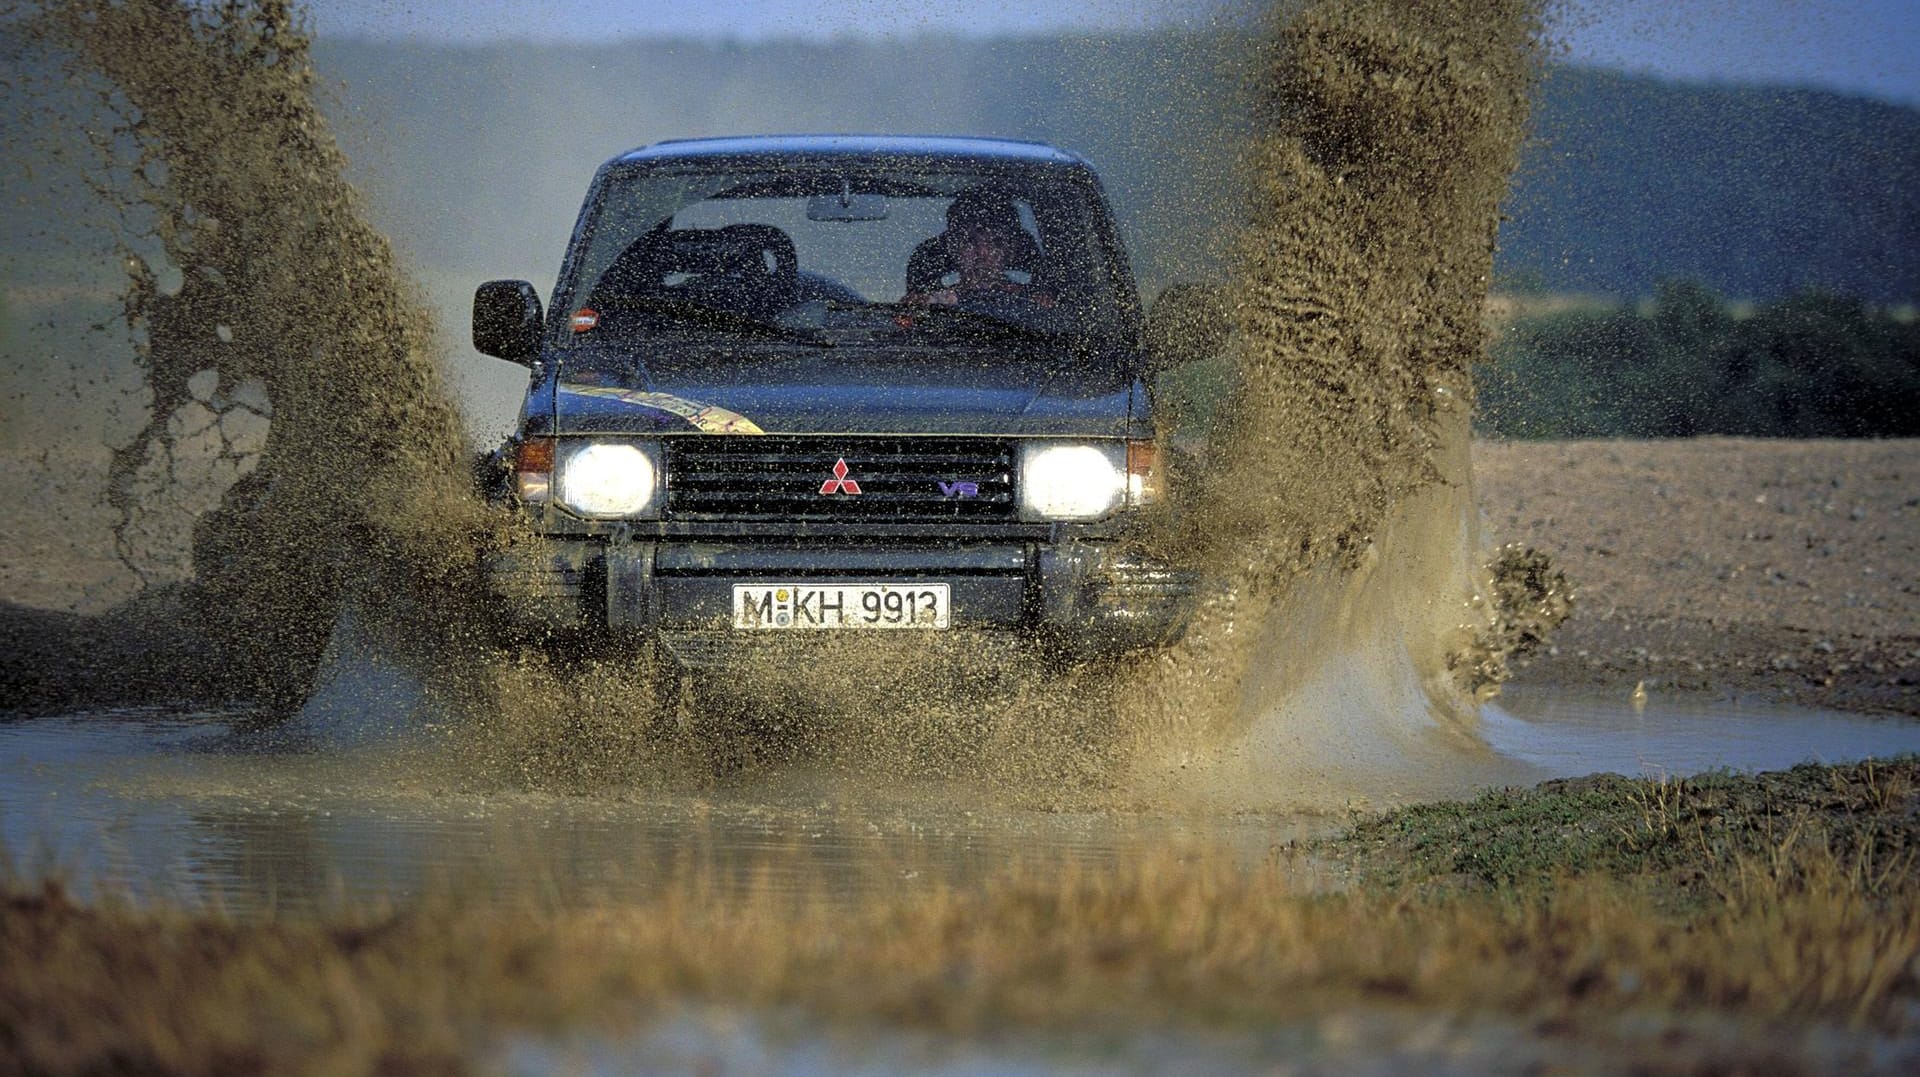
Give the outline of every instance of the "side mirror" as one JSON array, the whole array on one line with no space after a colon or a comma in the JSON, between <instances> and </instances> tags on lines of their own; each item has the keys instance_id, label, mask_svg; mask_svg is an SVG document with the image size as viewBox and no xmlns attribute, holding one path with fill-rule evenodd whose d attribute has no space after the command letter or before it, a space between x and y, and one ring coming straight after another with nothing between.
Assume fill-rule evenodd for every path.
<instances>
[{"instance_id":1,"label":"side mirror","mask_svg":"<svg viewBox=\"0 0 1920 1077\"><path fill-rule=\"evenodd\" d=\"M476 289L472 310L472 340L474 348L483 354L529 365L538 353L543 316L542 304L532 285L522 280L497 280L484 283Z\"/></svg>"},{"instance_id":2,"label":"side mirror","mask_svg":"<svg viewBox=\"0 0 1920 1077\"><path fill-rule=\"evenodd\" d=\"M1221 288L1213 285L1181 283L1168 286L1150 307L1143 329L1144 344L1150 368L1154 371L1215 356L1224 348L1231 334L1230 314Z\"/></svg>"}]
</instances>

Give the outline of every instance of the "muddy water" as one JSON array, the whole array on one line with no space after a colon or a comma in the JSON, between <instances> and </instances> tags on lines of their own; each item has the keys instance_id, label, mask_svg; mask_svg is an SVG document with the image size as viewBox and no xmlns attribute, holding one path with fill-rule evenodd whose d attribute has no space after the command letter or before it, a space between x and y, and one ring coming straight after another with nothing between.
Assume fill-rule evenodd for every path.
<instances>
[{"instance_id":1,"label":"muddy water","mask_svg":"<svg viewBox=\"0 0 1920 1077\"><path fill-rule=\"evenodd\" d=\"M445 774L431 733L348 749L241 731L243 715L130 710L0 724L0 837L18 867L33 875L51 869L87 886L182 900L213 900L231 909L290 908L396 898L446 886L512 900L607 901L703 879L720 895L755 887L820 886L845 896L983 877L1014 860L1104 863L1190 836L1235 843L1257 858L1272 844L1311 833L1309 820L1209 819L1027 811L983 804L978 789L939 783L850 785L795 771L710 790L574 797L468 789Z\"/></svg>"},{"instance_id":2,"label":"muddy water","mask_svg":"<svg viewBox=\"0 0 1920 1077\"><path fill-rule=\"evenodd\" d=\"M1483 708L1481 730L1491 747L1504 758L1538 767L1552 777L1608 772L1647 777L1682 776L1720 768L1742 771L1770 770L1802 762L1839 763L1920 751L1920 721L1786 707L1760 701L1650 698L1640 708L1619 693L1569 692L1522 688L1505 693L1497 703Z\"/></svg>"},{"instance_id":3,"label":"muddy water","mask_svg":"<svg viewBox=\"0 0 1920 1077\"><path fill-rule=\"evenodd\" d=\"M1033 1034L970 1039L893 1029L840 1036L813 1023L727 1009L688 1010L623 1035L589 1032L551 1040L510 1037L497 1054L500 1074L627 1074L642 1064L662 1072L779 1074L794 1077L863 1077L910 1073L939 1077L1136 1077L1141 1074L1232 1075L1252 1073L1470 1077L1491 1073L1603 1073L1635 1070L1631 1049L1597 1057L1592 1044L1538 1027L1540 1023L1485 1016L1439 1015L1381 1006L1276 1024L1256 1031L1141 1029L1129 1033ZM1798 1055L1812 1072L1910 1073L1920 1066L1920 1045L1907 1039L1874 1037L1852 1029L1813 1028L1779 1051ZM1706 1034L1727 1056L1740 1051L1740 1031L1724 1030Z\"/></svg>"},{"instance_id":4,"label":"muddy water","mask_svg":"<svg viewBox=\"0 0 1920 1077\"><path fill-rule=\"evenodd\" d=\"M1018 865L1108 864L1187 841L1237 849L1252 863L1274 856L1278 846L1337 826L1341 816L1278 812L1063 811L1008 804L966 782L846 780L792 769L693 791L640 791L582 797L477 789L445 769L431 727L379 740L353 729L356 747L245 730L244 714L147 709L0 722L0 840L17 871L63 873L84 888L217 904L240 912L388 901L446 887L507 902L580 903L643 897L694 880L720 898L753 889L821 888L848 899L940 884L966 885ZM1489 779L1510 784L1603 771L1653 775L1690 773L1713 768L1756 769L1920 751L1920 722L1745 704L1651 701L1640 711L1625 700L1535 690L1519 691L1481 718L1489 749L1484 765L1458 775L1462 792Z\"/></svg>"}]
</instances>

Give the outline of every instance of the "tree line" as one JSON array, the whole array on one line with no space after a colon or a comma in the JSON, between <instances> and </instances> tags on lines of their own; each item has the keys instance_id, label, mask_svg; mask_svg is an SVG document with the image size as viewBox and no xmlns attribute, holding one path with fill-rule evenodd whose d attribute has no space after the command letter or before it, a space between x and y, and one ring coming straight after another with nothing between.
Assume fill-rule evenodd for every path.
<instances>
[{"instance_id":1,"label":"tree line","mask_svg":"<svg viewBox=\"0 0 1920 1077\"><path fill-rule=\"evenodd\" d=\"M1698 282L1668 281L1644 304L1605 310L1572 310L1514 318L1498 335L1489 361L1478 370L1478 428L1487 436L1535 439L1602 437L1683 437L1707 435L1808 438L1920 437L1920 325L1913 317L1839 294L1808 290L1742 310Z\"/></svg>"}]
</instances>

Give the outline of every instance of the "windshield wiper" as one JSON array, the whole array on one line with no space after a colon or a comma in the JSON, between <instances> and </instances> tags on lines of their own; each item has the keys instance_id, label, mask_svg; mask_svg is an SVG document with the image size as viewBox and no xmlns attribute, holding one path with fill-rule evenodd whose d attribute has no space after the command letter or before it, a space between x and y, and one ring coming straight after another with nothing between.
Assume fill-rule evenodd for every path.
<instances>
[{"instance_id":1,"label":"windshield wiper","mask_svg":"<svg viewBox=\"0 0 1920 1077\"><path fill-rule=\"evenodd\" d=\"M980 312L952 306L926 306L907 308L912 317L917 321L930 314L935 316L935 322L946 321L951 328L984 329L997 336L1029 342L1052 344L1057 342L1066 334L1044 329Z\"/></svg>"},{"instance_id":2,"label":"windshield wiper","mask_svg":"<svg viewBox=\"0 0 1920 1077\"><path fill-rule=\"evenodd\" d=\"M643 297L623 297L604 304L614 311L634 311L662 315L674 321L693 324L715 329L748 331L763 337L824 348L835 347L835 342L816 329L784 325L778 322L737 311L669 298Z\"/></svg>"}]
</instances>

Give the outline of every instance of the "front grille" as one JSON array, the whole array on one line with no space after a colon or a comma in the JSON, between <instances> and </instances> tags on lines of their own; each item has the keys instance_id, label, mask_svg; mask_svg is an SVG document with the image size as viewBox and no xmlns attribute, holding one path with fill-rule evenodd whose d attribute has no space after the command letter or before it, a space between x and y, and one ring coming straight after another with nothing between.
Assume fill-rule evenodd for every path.
<instances>
[{"instance_id":1,"label":"front grille","mask_svg":"<svg viewBox=\"0 0 1920 1077\"><path fill-rule=\"evenodd\" d=\"M935 437L814 437L713 435L666 438L667 514L671 519L1005 521L1015 517L1013 442L999 439ZM845 461L844 483L836 481L836 462ZM835 493L821 493L832 482Z\"/></svg>"}]
</instances>

